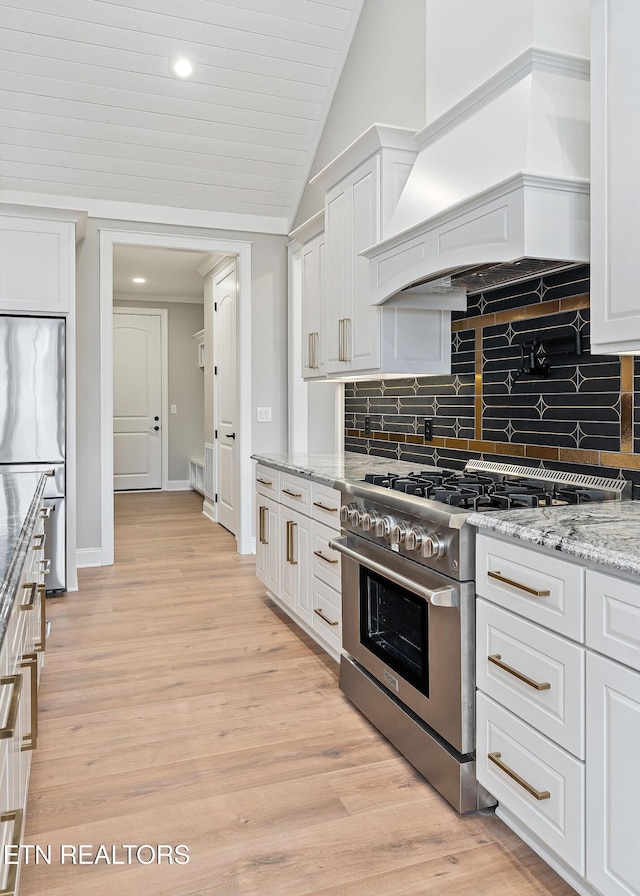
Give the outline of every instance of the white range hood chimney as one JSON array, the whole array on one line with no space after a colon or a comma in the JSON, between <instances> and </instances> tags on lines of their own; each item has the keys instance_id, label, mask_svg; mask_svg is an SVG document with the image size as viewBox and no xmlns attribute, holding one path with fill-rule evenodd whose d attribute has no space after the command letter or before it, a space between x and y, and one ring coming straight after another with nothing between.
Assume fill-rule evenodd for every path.
<instances>
[{"instance_id":1,"label":"white range hood chimney","mask_svg":"<svg viewBox=\"0 0 640 896\"><path fill-rule=\"evenodd\" d=\"M420 151L381 242L362 252L370 261L372 302L379 305L402 290L413 287L416 295L443 292L450 287L478 290L589 260L589 64L588 55L589 0L517 0L427 0L427 23L431 30L455 25L455 31L432 38L448 44L449 54L428 51L427 90L431 84L435 95L431 104L439 113L417 137ZM479 28L487 28L486 53L499 67L486 77L491 63L478 51ZM469 60L464 71L447 70L448 58L465 67L458 48L468 46ZM478 85L476 71L486 78Z\"/></svg>"}]
</instances>

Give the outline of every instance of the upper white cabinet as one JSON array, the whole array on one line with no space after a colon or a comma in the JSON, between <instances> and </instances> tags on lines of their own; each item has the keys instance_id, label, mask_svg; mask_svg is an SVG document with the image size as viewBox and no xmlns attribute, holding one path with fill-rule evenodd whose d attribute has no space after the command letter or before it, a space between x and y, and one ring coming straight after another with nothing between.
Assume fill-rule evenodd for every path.
<instances>
[{"instance_id":1,"label":"upper white cabinet","mask_svg":"<svg viewBox=\"0 0 640 896\"><path fill-rule=\"evenodd\" d=\"M75 293L75 255L76 241L82 233L85 218L80 213L52 210L32 210L17 206L0 205L0 310L12 312L67 314L70 310Z\"/></svg>"},{"instance_id":2,"label":"upper white cabinet","mask_svg":"<svg viewBox=\"0 0 640 896\"><path fill-rule=\"evenodd\" d=\"M395 296L383 306L374 306L371 301L369 260L361 253L380 240L408 177L417 153L413 132L408 129L374 125L312 179L325 190L324 233L302 247L303 339L303 375L307 378L327 377L337 379L447 372L450 366L450 311L425 307L425 299L411 295ZM299 240L304 232L303 225L292 235Z\"/></svg>"},{"instance_id":3,"label":"upper white cabinet","mask_svg":"<svg viewBox=\"0 0 640 896\"><path fill-rule=\"evenodd\" d=\"M595 353L640 353L640 307L636 293L636 236L640 226L640 179L637 174L640 155L640 118L637 113L637 35L640 31L640 4L635 0L592 0L591 94L592 98L591 126L591 350Z\"/></svg>"}]
</instances>

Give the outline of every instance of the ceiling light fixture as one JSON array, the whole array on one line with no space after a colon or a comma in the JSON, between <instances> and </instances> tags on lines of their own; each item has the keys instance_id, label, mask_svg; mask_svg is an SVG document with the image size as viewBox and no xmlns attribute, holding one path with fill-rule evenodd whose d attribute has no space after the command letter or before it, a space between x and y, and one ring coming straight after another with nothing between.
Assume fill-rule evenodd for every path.
<instances>
[{"instance_id":1,"label":"ceiling light fixture","mask_svg":"<svg viewBox=\"0 0 640 896\"><path fill-rule=\"evenodd\" d=\"M138 284L142 284L147 283L146 278L140 277L133 277L131 282Z\"/></svg>"},{"instance_id":2,"label":"ceiling light fixture","mask_svg":"<svg viewBox=\"0 0 640 896\"><path fill-rule=\"evenodd\" d=\"M196 66L192 60L185 56L178 56L170 59L169 65L171 73L176 77L185 80L191 78L195 72Z\"/></svg>"}]
</instances>

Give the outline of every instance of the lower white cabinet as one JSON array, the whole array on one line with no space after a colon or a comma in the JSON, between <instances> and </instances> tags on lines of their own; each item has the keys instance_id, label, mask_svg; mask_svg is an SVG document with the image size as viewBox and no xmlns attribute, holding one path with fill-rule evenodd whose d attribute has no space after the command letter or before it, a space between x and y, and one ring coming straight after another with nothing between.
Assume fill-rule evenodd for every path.
<instances>
[{"instance_id":1,"label":"lower white cabinet","mask_svg":"<svg viewBox=\"0 0 640 896\"><path fill-rule=\"evenodd\" d=\"M338 661L341 649L341 556L329 547L329 541L339 533L340 493L333 488L294 474L281 472L260 464L256 476L256 575L265 584L269 593L293 620Z\"/></svg>"},{"instance_id":2,"label":"lower white cabinet","mask_svg":"<svg viewBox=\"0 0 640 896\"><path fill-rule=\"evenodd\" d=\"M559 557L543 549L480 532L477 539L477 627L476 640L478 781L499 801L497 813L581 893L605 896L640 896L640 862L636 818L640 801L640 777L637 758L640 733L640 580Z\"/></svg>"}]
</instances>

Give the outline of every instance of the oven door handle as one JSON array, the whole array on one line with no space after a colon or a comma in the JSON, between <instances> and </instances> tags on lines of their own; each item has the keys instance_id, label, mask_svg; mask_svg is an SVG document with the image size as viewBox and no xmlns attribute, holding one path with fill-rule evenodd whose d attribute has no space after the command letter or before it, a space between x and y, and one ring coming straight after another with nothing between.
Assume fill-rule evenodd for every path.
<instances>
[{"instance_id":1,"label":"oven door handle","mask_svg":"<svg viewBox=\"0 0 640 896\"><path fill-rule=\"evenodd\" d=\"M395 584L423 598L435 606L452 608L458 605L457 590L450 586L445 586L435 589L427 588L404 576L389 569L373 560L365 557L355 550L347 546L345 538L329 540L329 547L393 582Z\"/></svg>"}]
</instances>

